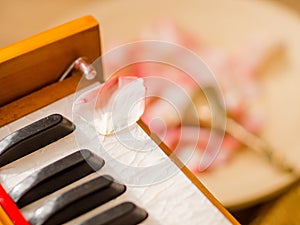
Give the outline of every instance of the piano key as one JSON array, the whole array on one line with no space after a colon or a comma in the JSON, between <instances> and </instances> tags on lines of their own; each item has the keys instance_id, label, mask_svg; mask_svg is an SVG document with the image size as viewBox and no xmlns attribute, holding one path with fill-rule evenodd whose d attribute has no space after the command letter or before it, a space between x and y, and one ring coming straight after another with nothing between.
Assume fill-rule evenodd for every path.
<instances>
[{"instance_id":1,"label":"piano key","mask_svg":"<svg viewBox=\"0 0 300 225\"><path fill-rule=\"evenodd\" d=\"M14 187L9 193L11 197L20 208L28 204L53 192L78 180L102 168L104 164L104 160L88 150L82 150L76 152L57 161L37 171L31 175L26 178Z\"/></svg>"},{"instance_id":2,"label":"piano key","mask_svg":"<svg viewBox=\"0 0 300 225\"><path fill-rule=\"evenodd\" d=\"M81 225L96 225L94 224L101 225L135 225L140 223L145 220L148 216L148 213L143 209L138 207L134 204L130 202L126 202L105 211L95 216L80 224Z\"/></svg>"},{"instance_id":3,"label":"piano key","mask_svg":"<svg viewBox=\"0 0 300 225\"><path fill-rule=\"evenodd\" d=\"M33 123L25 127L20 129L9 135L0 141L0 167L12 162L37 150L47 145L60 139L73 132L75 128L75 125L67 119L61 115L57 114L52 114Z\"/></svg>"},{"instance_id":4,"label":"piano key","mask_svg":"<svg viewBox=\"0 0 300 225\"><path fill-rule=\"evenodd\" d=\"M115 198L124 193L126 189L125 185L114 182L112 177L108 176L102 176L94 179L72 189L58 196L54 197L35 211L29 221L31 225L51 225L60 224L66 222L70 220Z\"/></svg>"}]
</instances>

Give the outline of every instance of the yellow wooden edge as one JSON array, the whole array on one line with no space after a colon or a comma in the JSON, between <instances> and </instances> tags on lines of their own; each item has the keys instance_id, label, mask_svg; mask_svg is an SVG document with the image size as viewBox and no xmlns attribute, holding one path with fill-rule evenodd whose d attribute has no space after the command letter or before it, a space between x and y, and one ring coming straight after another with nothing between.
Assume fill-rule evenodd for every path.
<instances>
[{"instance_id":1,"label":"yellow wooden edge","mask_svg":"<svg viewBox=\"0 0 300 225\"><path fill-rule=\"evenodd\" d=\"M1 205L0 206L0 225L14 225L14 224L9 217Z\"/></svg>"},{"instance_id":2,"label":"yellow wooden edge","mask_svg":"<svg viewBox=\"0 0 300 225\"><path fill-rule=\"evenodd\" d=\"M65 80L61 82L54 83L28 95L10 103L0 107L0 127L12 122L33 112L54 102L75 92L78 83L82 75L78 73L73 75Z\"/></svg>"},{"instance_id":3,"label":"yellow wooden edge","mask_svg":"<svg viewBox=\"0 0 300 225\"><path fill-rule=\"evenodd\" d=\"M215 207L219 209L228 220L233 224L240 224L224 207L208 190L200 181L182 162L166 145L158 136L151 132L147 125L141 120L140 119L137 123L148 135L161 149L175 164L190 180L212 203Z\"/></svg>"},{"instance_id":4,"label":"yellow wooden edge","mask_svg":"<svg viewBox=\"0 0 300 225\"><path fill-rule=\"evenodd\" d=\"M100 33L98 23L92 16L85 16L41 33L0 50L0 106L7 104L38 89L57 81L62 74L77 57L86 57L89 63L93 62L97 58L101 55Z\"/></svg>"},{"instance_id":5,"label":"yellow wooden edge","mask_svg":"<svg viewBox=\"0 0 300 225\"><path fill-rule=\"evenodd\" d=\"M22 41L8 46L1 49L0 62L1 63L6 61L17 57L32 51L36 49L41 48L64 38L81 32L89 28L94 26L98 26L98 22L91 16L84 16L84 17L74 20L43 32L39 34L33 36Z\"/></svg>"}]
</instances>

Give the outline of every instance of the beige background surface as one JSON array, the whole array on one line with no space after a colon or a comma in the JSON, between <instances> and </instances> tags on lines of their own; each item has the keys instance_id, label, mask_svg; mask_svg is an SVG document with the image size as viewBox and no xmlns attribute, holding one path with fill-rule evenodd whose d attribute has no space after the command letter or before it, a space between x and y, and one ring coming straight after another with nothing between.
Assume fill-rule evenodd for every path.
<instances>
[{"instance_id":1,"label":"beige background surface","mask_svg":"<svg viewBox=\"0 0 300 225\"><path fill-rule=\"evenodd\" d=\"M194 33L211 44L219 46L229 51L235 51L241 47L245 41L256 35L264 35L268 38L281 39L286 45L286 55L285 60L266 72L261 81L263 88L257 107L263 110L268 119L262 136L267 140L287 157L290 162L297 166L300 158L300 137L300 107L297 106L300 80L300 65L299 61L300 55L300 18L295 12L270 1L226 0L216 0L208 1L204 0L174 1L169 0L159 1L130 0L126 1L116 0L109 0L45 1L32 0L28 1L13 0L9 1L1 1L0 14L0 48L47 29L83 15L91 14L99 21L102 37L102 43L104 52L109 49L109 45L112 41L127 42L137 36L144 27L150 25L154 21L164 18L170 18L189 31ZM248 205L261 200L277 192L288 185L292 181L293 177L280 173L259 157L250 151L244 150L239 153L229 164L199 178L207 185L210 191L226 206L232 209Z\"/></svg>"}]
</instances>

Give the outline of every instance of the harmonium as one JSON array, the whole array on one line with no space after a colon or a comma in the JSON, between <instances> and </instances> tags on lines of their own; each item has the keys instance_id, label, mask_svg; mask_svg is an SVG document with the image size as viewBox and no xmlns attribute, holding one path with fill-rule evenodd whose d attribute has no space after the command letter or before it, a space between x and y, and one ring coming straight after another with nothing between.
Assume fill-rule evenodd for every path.
<instances>
[{"instance_id":1,"label":"harmonium","mask_svg":"<svg viewBox=\"0 0 300 225\"><path fill-rule=\"evenodd\" d=\"M6 47L0 50L0 212L0 224L6 225L75 224L107 225L160 224L180 225L205 224L238 224L234 217L217 201L201 183L166 146L155 137L140 119L126 130L127 134L117 135L99 136L88 119L84 120L74 114L74 102L78 94L89 88L92 84L83 82L82 90L77 90L84 71L89 69L89 64L101 56L100 32L98 22L91 16L85 16ZM64 79L60 79L66 70L70 75ZM71 64L81 67L72 71Z\"/></svg>"}]
</instances>

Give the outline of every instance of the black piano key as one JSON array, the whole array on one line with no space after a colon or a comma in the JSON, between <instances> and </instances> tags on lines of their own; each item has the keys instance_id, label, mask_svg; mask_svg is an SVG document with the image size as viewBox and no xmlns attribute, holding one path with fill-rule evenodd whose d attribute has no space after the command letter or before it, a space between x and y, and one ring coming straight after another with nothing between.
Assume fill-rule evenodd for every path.
<instances>
[{"instance_id":1,"label":"black piano key","mask_svg":"<svg viewBox=\"0 0 300 225\"><path fill-rule=\"evenodd\" d=\"M143 209L130 202L126 202L105 211L81 223L81 225L135 225L140 223L146 219L148 217L148 213Z\"/></svg>"},{"instance_id":2,"label":"black piano key","mask_svg":"<svg viewBox=\"0 0 300 225\"><path fill-rule=\"evenodd\" d=\"M37 150L59 139L64 137L74 131L75 125L67 119L61 115L57 114L52 114L29 125L9 135L0 141L0 167L5 165L16 160Z\"/></svg>"},{"instance_id":3,"label":"black piano key","mask_svg":"<svg viewBox=\"0 0 300 225\"><path fill-rule=\"evenodd\" d=\"M14 187L9 194L11 197L20 208L59 189L88 175L103 167L104 163L104 160L88 150L81 150L63 158L37 171L31 175L26 178Z\"/></svg>"},{"instance_id":4,"label":"black piano key","mask_svg":"<svg viewBox=\"0 0 300 225\"><path fill-rule=\"evenodd\" d=\"M124 193L126 189L125 185L114 182L112 177L108 176L101 176L85 183L68 191L57 197L52 198L45 204L35 211L34 215L29 219L30 225L54 225L61 224L81 215L86 212L115 198Z\"/></svg>"}]
</instances>

